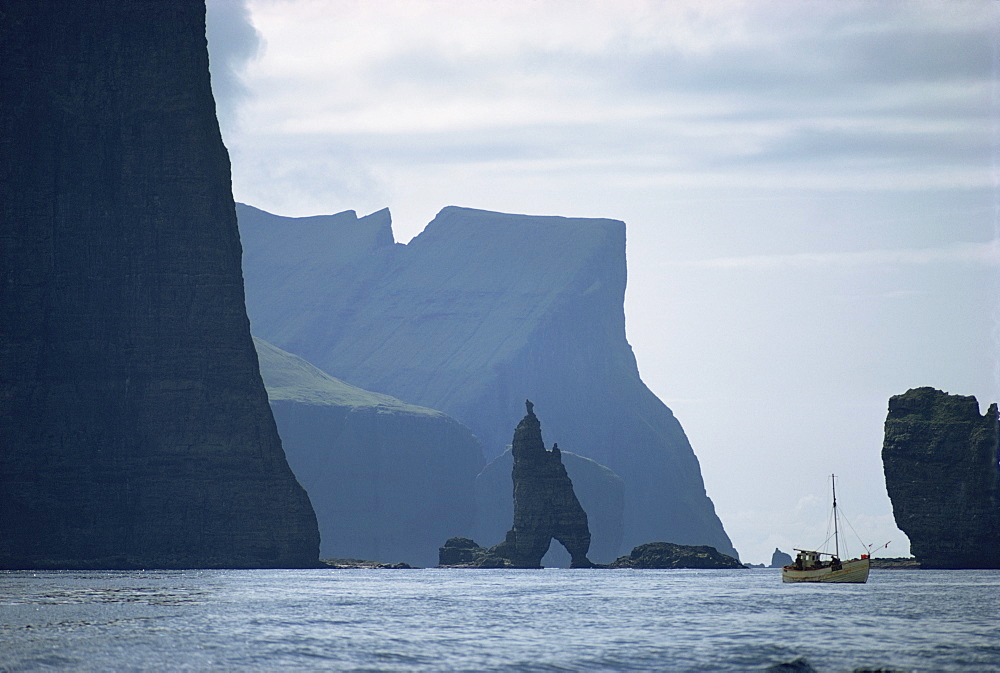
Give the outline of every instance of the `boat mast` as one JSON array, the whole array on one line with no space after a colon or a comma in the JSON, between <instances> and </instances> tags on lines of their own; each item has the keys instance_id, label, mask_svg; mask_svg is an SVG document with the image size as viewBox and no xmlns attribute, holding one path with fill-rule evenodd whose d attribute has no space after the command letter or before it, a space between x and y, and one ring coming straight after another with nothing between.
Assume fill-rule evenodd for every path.
<instances>
[{"instance_id":1,"label":"boat mast","mask_svg":"<svg viewBox=\"0 0 1000 673\"><path fill-rule=\"evenodd\" d=\"M835 551L835 556L839 559L839 548L838 525L838 520L836 496L835 485L835 475L831 474L831 480L833 500L833 513L834 529Z\"/></svg>"}]
</instances>

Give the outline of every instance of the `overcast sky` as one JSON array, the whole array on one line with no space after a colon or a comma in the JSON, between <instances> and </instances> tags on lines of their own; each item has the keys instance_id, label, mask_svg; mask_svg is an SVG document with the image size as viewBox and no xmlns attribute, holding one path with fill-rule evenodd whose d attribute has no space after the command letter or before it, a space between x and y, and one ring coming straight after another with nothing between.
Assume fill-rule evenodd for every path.
<instances>
[{"instance_id":1,"label":"overcast sky","mask_svg":"<svg viewBox=\"0 0 1000 673\"><path fill-rule=\"evenodd\" d=\"M889 555L905 555L909 543L894 527L879 456L888 397L924 384L979 398L982 410L1000 397L1000 226L998 215L1000 2L812 2L476 0L208 0L213 79L238 200L289 217L390 207L398 241L409 241L447 204L517 213L622 219L628 230L627 331L645 383L677 414L699 458L709 494L744 561L765 563L774 549L819 545L826 530L828 474L838 473L842 507L866 542L891 542Z\"/></svg>"}]
</instances>

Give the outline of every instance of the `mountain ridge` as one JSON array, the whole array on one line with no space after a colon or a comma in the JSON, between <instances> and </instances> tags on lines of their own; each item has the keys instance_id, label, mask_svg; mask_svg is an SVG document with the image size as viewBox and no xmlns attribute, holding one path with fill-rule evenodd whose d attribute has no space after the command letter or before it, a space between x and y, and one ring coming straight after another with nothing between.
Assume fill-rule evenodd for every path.
<instances>
[{"instance_id":1,"label":"mountain ridge","mask_svg":"<svg viewBox=\"0 0 1000 673\"><path fill-rule=\"evenodd\" d=\"M444 412L468 426L482 442L488 460L503 452L526 397L546 409L547 430L566 449L613 469L626 483L624 550L651 541L667 540L681 544L709 544L728 554L736 554L705 490L697 459L673 413L642 383L625 331L624 298L626 283L625 224L619 220L515 215L448 206L406 245L389 243L384 234L377 248L363 248L349 238L336 255L327 256L315 245L303 259L296 256L320 222L273 216L241 217L249 310L255 333L353 385ZM293 279L297 290L274 301L276 286L288 288ZM278 235L299 240L273 243Z\"/></svg>"}]
</instances>

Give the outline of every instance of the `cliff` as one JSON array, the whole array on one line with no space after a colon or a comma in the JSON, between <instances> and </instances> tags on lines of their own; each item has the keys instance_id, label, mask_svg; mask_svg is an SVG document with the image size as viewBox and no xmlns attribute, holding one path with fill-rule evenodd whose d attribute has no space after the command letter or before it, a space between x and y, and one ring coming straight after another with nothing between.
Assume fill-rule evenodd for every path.
<instances>
[{"instance_id":1,"label":"cliff","mask_svg":"<svg viewBox=\"0 0 1000 673\"><path fill-rule=\"evenodd\" d=\"M538 418L533 412L533 403L526 401L527 413L515 429L512 445L513 465L512 473L514 518L512 528L507 532L505 540L492 548L490 554L511 560L511 566L518 568L538 568L553 539L561 543L571 557L571 568L589 568L593 565L587 557L591 538L587 516L574 492L573 485L561 460L561 452L556 444L550 451L545 448Z\"/></svg>"},{"instance_id":2,"label":"cliff","mask_svg":"<svg viewBox=\"0 0 1000 673\"><path fill-rule=\"evenodd\" d=\"M980 415L976 397L952 395L924 386L890 398L882 455L887 490L892 503L896 524L910 539L912 553L923 568L1000 568L1000 486L998 410L995 402L984 415Z\"/></svg>"},{"instance_id":3,"label":"cliff","mask_svg":"<svg viewBox=\"0 0 1000 673\"><path fill-rule=\"evenodd\" d=\"M386 563L406 562L412 565L429 566L437 564L439 540L472 527L474 510L473 483L484 462L478 441L468 429L444 414L350 386L293 355L255 338L262 374L289 464L307 491L317 515L321 537L320 553L323 558L359 558Z\"/></svg>"},{"instance_id":4,"label":"cliff","mask_svg":"<svg viewBox=\"0 0 1000 673\"><path fill-rule=\"evenodd\" d=\"M561 460L572 483L574 492L587 515L591 541L588 557L597 563L609 563L619 557L622 535L624 496L624 483L613 471L589 459L565 450L561 448ZM513 454L508 450L488 464L475 478L476 511L472 537L489 545L503 540L514 516L512 486ZM570 567L570 556L561 545L553 544L541 563L546 567Z\"/></svg>"},{"instance_id":5,"label":"cliff","mask_svg":"<svg viewBox=\"0 0 1000 673\"><path fill-rule=\"evenodd\" d=\"M0 568L87 568L292 567L316 565L319 539L313 510L285 460L261 380L244 307L240 248L227 154L220 136L209 79L203 1L98 0L76 3L4 2L0 32L0 423Z\"/></svg>"},{"instance_id":6,"label":"cliff","mask_svg":"<svg viewBox=\"0 0 1000 673\"><path fill-rule=\"evenodd\" d=\"M446 413L469 427L482 441L488 459L501 454L509 441L509 429L520 418L522 401L527 396L546 409L547 429L573 451L612 469L625 483L623 545L628 548L652 539L711 545L729 554L736 554L705 492L698 462L678 421L642 382L625 334L624 301L626 275L624 223L611 220L521 216L447 207L409 245L394 244L387 210L359 219L352 213L302 219L281 218L244 206L238 208L245 251L244 265L249 312L256 334L352 384Z\"/></svg>"}]
</instances>

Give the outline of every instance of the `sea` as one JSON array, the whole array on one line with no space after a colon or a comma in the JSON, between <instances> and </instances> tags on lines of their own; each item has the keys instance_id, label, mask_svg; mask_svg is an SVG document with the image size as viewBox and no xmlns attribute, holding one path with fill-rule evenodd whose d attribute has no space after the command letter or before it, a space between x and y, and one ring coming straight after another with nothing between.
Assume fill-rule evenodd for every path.
<instances>
[{"instance_id":1,"label":"sea","mask_svg":"<svg viewBox=\"0 0 1000 673\"><path fill-rule=\"evenodd\" d=\"M777 570L500 570L424 569L402 570L0 571L0 671L684 671L757 671L802 657L819 672L889 669L896 671L1000 671L1000 571L873 570L867 585L782 584Z\"/></svg>"}]
</instances>

